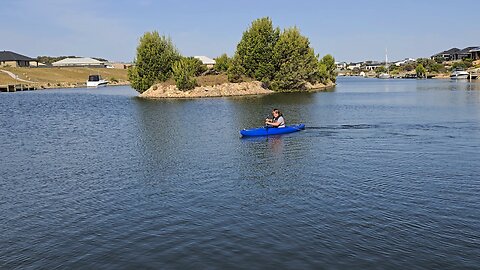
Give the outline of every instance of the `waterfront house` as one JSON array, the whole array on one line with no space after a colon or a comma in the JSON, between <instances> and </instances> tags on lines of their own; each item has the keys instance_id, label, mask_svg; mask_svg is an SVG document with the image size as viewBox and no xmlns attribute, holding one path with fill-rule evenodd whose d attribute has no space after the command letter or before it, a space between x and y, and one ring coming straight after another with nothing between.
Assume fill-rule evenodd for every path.
<instances>
[{"instance_id":1,"label":"waterfront house","mask_svg":"<svg viewBox=\"0 0 480 270\"><path fill-rule=\"evenodd\" d=\"M463 49L453 48L431 56L431 59L435 59L440 57L447 61L463 60L464 59L469 58L475 60L480 59L480 47L478 46L471 46L473 47L468 47Z\"/></svg>"},{"instance_id":2,"label":"waterfront house","mask_svg":"<svg viewBox=\"0 0 480 270\"><path fill-rule=\"evenodd\" d=\"M33 64L35 64L32 66L38 66L38 62L37 60L17 53L10 51L0 51L0 67L10 66L13 67L30 67L32 63Z\"/></svg>"},{"instance_id":3,"label":"waterfront house","mask_svg":"<svg viewBox=\"0 0 480 270\"><path fill-rule=\"evenodd\" d=\"M383 63L375 61L367 61L366 60L364 69L370 71L372 71L382 66L385 66L385 63Z\"/></svg>"},{"instance_id":4,"label":"waterfront house","mask_svg":"<svg viewBox=\"0 0 480 270\"><path fill-rule=\"evenodd\" d=\"M417 59L409 58L405 58L405 59L395 62L394 61L395 66L402 66L410 63L414 63L416 60Z\"/></svg>"},{"instance_id":5,"label":"waterfront house","mask_svg":"<svg viewBox=\"0 0 480 270\"><path fill-rule=\"evenodd\" d=\"M480 60L480 47L475 47L469 51L471 55L472 60Z\"/></svg>"},{"instance_id":6,"label":"waterfront house","mask_svg":"<svg viewBox=\"0 0 480 270\"><path fill-rule=\"evenodd\" d=\"M106 63L92 58L65 58L65 59L52 63L52 66L57 67L106 67Z\"/></svg>"},{"instance_id":7,"label":"waterfront house","mask_svg":"<svg viewBox=\"0 0 480 270\"><path fill-rule=\"evenodd\" d=\"M213 66L214 66L216 62L215 60L210 58L206 56L194 56L194 58L199 59L202 63L203 64L207 66L207 68L213 68Z\"/></svg>"},{"instance_id":8,"label":"waterfront house","mask_svg":"<svg viewBox=\"0 0 480 270\"><path fill-rule=\"evenodd\" d=\"M431 59L442 58L446 61L450 61L453 60L454 56L455 53L461 50L457 48L452 48L448 50L446 50L431 56Z\"/></svg>"},{"instance_id":9,"label":"waterfront house","mask_svg":"<svg viewBox=\"0 0 480 270\"><path fill-rule=\"evenodd\" d=\"M352 70L357 69L361 69L362 63L360 62L356 62L358 63L352 63L348 64L347 69Z\"/></svg>"},{"instance_id":10,"label":"waterfront house","mask_svg":"<svg viewBox=\"0 0 480 270\"><path fill-rule=\"evenodd\" d=\"M336 69L341 70L343 70L347 68L347 63L345 62L335 62L336 68Z\"/></svg>"}]
</instances>

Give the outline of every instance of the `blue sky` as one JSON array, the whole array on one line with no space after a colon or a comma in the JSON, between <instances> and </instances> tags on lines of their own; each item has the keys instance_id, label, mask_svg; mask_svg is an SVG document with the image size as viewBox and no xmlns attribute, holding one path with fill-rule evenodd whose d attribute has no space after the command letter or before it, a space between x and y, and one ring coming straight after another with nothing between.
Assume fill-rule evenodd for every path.
<instances>
[{"instance_id":1,"label":"blue sky","mask_svg":"<svg viewBox=\"0 0 480 270\"><path fill-rule=\"evenodd\" d=\"M315 52L321 55L331 54L339 61L384 60L387 47L389 60L397 60L409 57L426 57L452 47L461 48L480 45L480 23L478 11L478 0L437 1L405 0L400 1L376 0L353 1L261 0L228 1L224 0L167 0L161 1L143 0L2 0L0 22L0 50L10 50L32 57L43 55L55 56L68 55L105 58L114 61L132 61L141 35L147 31L155 30L170 37L183 55L204 55L216 57L223 53L232 55L243 33L254 19L269 16L275 25L281 28L296 26L308 37Z\"/></svg>"}]
</instances>

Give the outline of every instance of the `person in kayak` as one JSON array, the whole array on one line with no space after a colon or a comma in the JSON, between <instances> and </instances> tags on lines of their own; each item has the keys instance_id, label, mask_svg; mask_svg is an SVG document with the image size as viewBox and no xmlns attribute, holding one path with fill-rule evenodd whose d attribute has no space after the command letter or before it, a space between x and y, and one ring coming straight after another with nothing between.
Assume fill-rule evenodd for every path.
<instances>
[{"instance_id":1,"label":"person in kayak","mask_svg":"<svg viewBox=\"0 0 480 270\"><path fill-rule=\"evenodd\" d=\"M283 128L287 125L285 125L285 120L281 112L277 109L273 109L272 112L273 117L272 119L268 118L264 121L268 128L269 127L279 128Z\"/></svg>"}]
</instances>

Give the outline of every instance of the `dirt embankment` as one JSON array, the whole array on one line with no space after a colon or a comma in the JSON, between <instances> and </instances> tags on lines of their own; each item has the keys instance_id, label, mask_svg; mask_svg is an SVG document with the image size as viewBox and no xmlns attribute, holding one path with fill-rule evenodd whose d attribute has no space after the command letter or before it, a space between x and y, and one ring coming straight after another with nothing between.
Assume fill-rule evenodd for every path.
<instances>
[{"instance_id":1,"label":"dirt embankment","mask_svg":"<svg viewBox=\"0 0 480 270\"><path fill-rule=\"evenodd\" d=\"M181 91L174 85L168 85L156 84L143 93L138 96L148 98L188 98L211 97L234 96L248 95L269 94L273 93L273 91L263 88L261 82L255 81L250 82L234 83L224 83L219 85L209 86L200 86L188 91Z\"/></svg>"},{"instance_id":2,"label":"dirt embankment","mask_svg":"<svg viewBox=\"0 0 480 270\"><path fill-rule=\"evenodd\" d=\"M276 92L264 87L262 83L258 81L249 81L251 82L231 83L223 83L218 85L208 86L200 86L188 91L181 91L174 85L158 84L154 85L143 93L139 95L139 97L146 98L191 98L214 97L240 96L251 95L258 95L271 94ZM313 85L309 84L306 85L307 91L321 91L332 87L336 84L330 83L326 85L322 84L317 84Z\"/></svg>"}]
</instances>

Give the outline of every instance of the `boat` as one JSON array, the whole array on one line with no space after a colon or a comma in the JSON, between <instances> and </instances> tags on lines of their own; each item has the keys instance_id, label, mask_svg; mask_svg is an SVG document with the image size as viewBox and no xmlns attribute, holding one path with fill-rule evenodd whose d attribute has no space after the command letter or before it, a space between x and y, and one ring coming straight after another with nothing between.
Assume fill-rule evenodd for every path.
<instances>
[{"instance_id":1,"label":"boat","mask_svg":"<svg viewBox=\"0 0 480 270\"><path fill-rule=\"evenodd\" d=\"M385 66L387 70L387 72L381 73L378 75L379 80L380 79L390 79L391 77L389 73L388 59L387 54L387 50L386 48L385 61Z\"/></svg>"},{"instance_id":2,"label":"boat","mask_svg":"<svg viewBox=\"0 0 480 270\"><path fill-rule=\"evenodd\" d=\"M451 73L450 78L455 80L458 79L468 79L469 77L469 73L466 71L460 69L456 69Z\"/></svg>"},{"instance_id":3,"label":"boat","mask_svg":"<svg viewBox=\"0 0 480 270\"><path fill-rule=\"evenodd\" d=\"M387 73L383 73L379 74L378 78L381 79L389 79L390 77L391 76Z\"/></svg>"},{"instance_id":4,"label":"boat","mask_svg":"<svg viewBox=\"0 0 480 270\"><path fill-rule=\"evenodd\" d=\"M246 137L253 136L264 136L275 135L291 133L306 129L304 124L296 124L298 125L293 125L282 127L284 128L266 127L262 127L250 129L244 129L240 131L241 135Z\"/></svg>"},{"instance_id":5,"label":"boat","mask_svg":"<svg viewBox=\"0 0 480 270\"><path fill-rule=\"evenodd\" d=\"M107 85L108 83L108 81L101 79L103 78L99 75L89 75L89 77L87 81L87 87L103 87Z\"/></svg>"}]
</instances>

